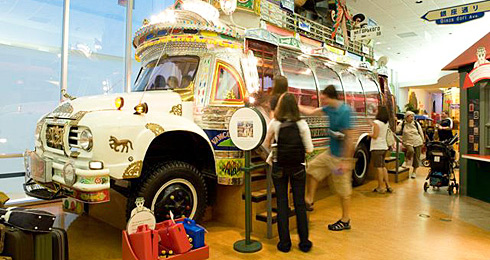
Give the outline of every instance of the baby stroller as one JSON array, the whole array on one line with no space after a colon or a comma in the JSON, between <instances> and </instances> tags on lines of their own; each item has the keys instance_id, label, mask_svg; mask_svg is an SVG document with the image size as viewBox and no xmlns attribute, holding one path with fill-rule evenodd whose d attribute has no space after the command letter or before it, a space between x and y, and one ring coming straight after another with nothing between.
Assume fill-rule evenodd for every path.
<instances>
[{"instance_id":1,"label":"baby stroller","mask_svg":"<svg viewBox=\"0 0 490 260\"><path fill-rule=\"evenodd\" d=\"M459 185L456 181L454 173L454 168L455 152L452 145L459 140L457 135L452 138L452 139L441 142L435 141L427 143L427 159L430 164L430 170L428 175L426 179L429 181L424 183L424 189L425 193L431 185L434 189L438 189L440 187L448 186L448 192L450 196L454 193L454 189L457 193L459 189Z\"/></svg>"}]
</instances>

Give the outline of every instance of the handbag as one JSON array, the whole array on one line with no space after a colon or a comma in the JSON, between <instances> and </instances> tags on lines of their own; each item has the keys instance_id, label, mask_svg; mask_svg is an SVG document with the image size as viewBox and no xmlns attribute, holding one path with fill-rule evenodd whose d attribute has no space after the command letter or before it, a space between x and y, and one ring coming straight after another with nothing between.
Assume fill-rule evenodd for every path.
<instances>
[{"instance_id":1,"label":"handbag","mask_svg":"<svg viewBox=\"0 0 490 260\"><path fill-rule=\"evenodd\" d=\"M395 144L395 140L394 135L390 128L387 129L386 140L388 148L389 147L391 147Z\"/></svg>"}]
</instances>

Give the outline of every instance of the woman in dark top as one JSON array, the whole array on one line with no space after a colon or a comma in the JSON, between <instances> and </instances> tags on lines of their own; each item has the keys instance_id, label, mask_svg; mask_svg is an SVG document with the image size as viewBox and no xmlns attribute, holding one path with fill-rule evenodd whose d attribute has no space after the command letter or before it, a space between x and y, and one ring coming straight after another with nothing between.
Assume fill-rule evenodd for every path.
<instances>
[{"instance_id":1,"label":"woman in dark top","mask_svg":"<svg viewBox=\"0 0 490 260\"><path fill-rule=\"evenodd\" d=\"M275 109L278 102L280 96L288 91L288 81L286 77L279 75L275 76L273 82L273 86L271 95L270 104L271 113L273 113Z\"/></svg>"}]
</instances>

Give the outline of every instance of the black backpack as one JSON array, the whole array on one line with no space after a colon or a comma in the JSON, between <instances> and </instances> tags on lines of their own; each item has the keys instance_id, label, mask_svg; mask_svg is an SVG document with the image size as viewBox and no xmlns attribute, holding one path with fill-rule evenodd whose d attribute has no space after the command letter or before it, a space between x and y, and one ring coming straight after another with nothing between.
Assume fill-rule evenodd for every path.
<instances>
[{"instance_id":1,"label":"black backpack","mask_svg":"<svg viewBox=\"0 0 490 260\"><path fill-rule=\"evenodd\" d=\"M297 166L305 162L305 149L300 133L297 123L289 121L281 122L277 143L277 162L280 167Z\"/></svg>"}]
</instances>

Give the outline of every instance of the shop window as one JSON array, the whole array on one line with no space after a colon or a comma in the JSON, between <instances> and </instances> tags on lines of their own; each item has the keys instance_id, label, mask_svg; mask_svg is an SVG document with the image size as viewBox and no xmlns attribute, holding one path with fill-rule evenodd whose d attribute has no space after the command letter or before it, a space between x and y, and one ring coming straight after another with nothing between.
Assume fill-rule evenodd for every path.
<instances>
[{"instance_id":1,"label":"shop window","mask_svg":"<svg viewBox=\"0 0 490 260\"><path fill-rule=\"evenodd\" d=\"M378 106L381 102L380 92L377 84L376 83L369 75L363 74L364 75L360 75L360 81L361 81L365 96L366 99L367 113L368 116L376 116Z\"/></svg>"},{"instance_id":2,"label":"shop window","mask_svg":"<svg viewBox=\"0 0 490 260\"><path fill-rule=\"evenodd\" d=\"M197 71L199 60L198 56L171 56L173 57L162 58L158 61L158 65L156 65L157 59L147 64L141 71L133 90L134 92L148 90L146 91L171 89L173 90L184 89L188 87L193 80Z\"/></svg>"},{"instance_id":3,"label":"shop window","mask_svg":"<svg viewBox=\"0 0 490 260\"><path fill-rule=\"evenodd\" d=\"M242 105L244 102L244 84L242 79L236 70L230 65L221 61L217 61L213 82L212 104L229 105Z\"/></svg>"},{"instance_id":4,"label":"shop window","mask_svg":"<svg viewBox=\"0 0 490 260\"><path fill-rule=\"evenodd\" d=\"M315 72L319 83L319 87L320 93L329 85L334 85L336 90L337 90L338 97L340 100L344 100L344 93L340 79L337 73L330 68L324 65L319 65L318 67L317 65Z\"/></svg>"},{"instance_id":5,"label":"shop window","mask_svg":"<svg viewBox=\"0 0 490 260\"><path fill-rule=\"evenodd\" d=\"M345 70L340 73L343 85L346 102L348 104L352 107L353 111L357 113L366 113L366 102L362 87L357 77L352 73Z\"/></svg>"},{"instance_id":6,"label":"shop window","mask_svg":"<svg viewBox=\"0 0 490 260\"><path fill-rule=\"evenodd\" d=\"M306 106L314 107L318 107L319 104L318 99L318 95L314 78L311 69L304 63L295 57L287 57L282 60L282 68L284 73L288 80L289 87L288 91L294 94L298 100L298 104Z\"/></svg>"}]
</instances>

